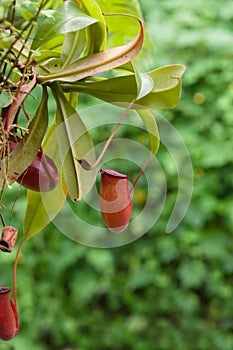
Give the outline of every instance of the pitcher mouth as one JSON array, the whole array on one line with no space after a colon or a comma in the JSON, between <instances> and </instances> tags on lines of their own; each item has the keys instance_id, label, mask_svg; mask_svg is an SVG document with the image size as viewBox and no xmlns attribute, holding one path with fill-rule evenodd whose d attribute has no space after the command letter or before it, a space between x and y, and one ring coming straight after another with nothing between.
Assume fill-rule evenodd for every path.
<instances>
[{"instance_id":1,"label":"pitcher mouth","mask_svg":"<svg viewBox=\"0 0 233 350\"><path fill-rule=\"evenodd\" d=\"M101 170L100 168L100 173L102 174L106 174L119 178L128 178L128 175L123 174L118 172L118 171L111 169L106 168L102 168Z\"/></svg>"},{"instance_id":2,"label":"pitcher mouth","mask_svg":"<svg viewBox=\"0 0 233 350\"><path fill-rule=\"evenodd\" d=\"M0 249L5 252L9 252L10 250L9 249L9 245L5 240L1 240L0 243ZM1 289L1 285L0 287Z\"/></svg>"},{"instance_id":3,"label":"pitcher mouth","mask_svg":"<svg viewBox=\"0 0 233 350\"><path fill-rule=\"evenodd\" d=\"M0 294L4 294L10 292L11 289L9 287L1 286L0 287Z\"/></svg>"}]
</instances>

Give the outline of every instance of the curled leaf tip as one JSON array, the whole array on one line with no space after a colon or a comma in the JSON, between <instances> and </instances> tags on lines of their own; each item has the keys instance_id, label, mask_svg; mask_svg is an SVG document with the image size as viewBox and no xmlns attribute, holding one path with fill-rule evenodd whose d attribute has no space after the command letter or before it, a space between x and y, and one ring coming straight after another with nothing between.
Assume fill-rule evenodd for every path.
<instances>
[{"instance_id":1,"label":"curled leaf tip","mask_svg":"<svg viewBox=\"0 0 233 350\"><path fill-rule=\"evenodd\" d=\"M76 159L83 169L87 170L91 170L92 168L92 166L84 159Z\"/></svg>"}]
</instances>

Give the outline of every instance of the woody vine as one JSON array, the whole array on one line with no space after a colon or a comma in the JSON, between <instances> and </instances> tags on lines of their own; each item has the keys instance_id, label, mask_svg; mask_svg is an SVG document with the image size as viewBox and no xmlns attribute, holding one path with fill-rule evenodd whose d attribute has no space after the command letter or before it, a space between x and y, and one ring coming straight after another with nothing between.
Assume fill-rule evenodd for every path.
<instances>
[{"instance_id":1,"label":"woody vine","mask_svg":"<svg viewBox=\"0 0 233 350\"><path fill-rule=\"evenodd\" d=\"M181 81L185 68L181 63L157 68L149 72L141 72L140 61L143 57L142 52L147 55L145 40L145 26L138 4L134 1L128 7L123 1L82 0L54 1L50 0L28 1L25 5L16 0L11 0L0 5L1 18L0 23L0 106L1 110L0 123L0 191L0 215L3 226L0 247L2 254L12 252L17 239L18 229L8 225L4 218L4 194L14 182L27 188L27 207L23 225L24 229L19 238L13 272L13 302L10 298L10 287L0 286L0 339L9 340L15 337L19 328L18 324L16 276L18 257L23 244L44 228L59 213L68 195L75 202L81 201L90 189L89 182L94 183L97 176L101 176L100 195L100 210L104 223L113 233L122 234L129 223L132 212L131 192L148 164L159 148L159 135L155 119L150 110L176 107L180 97ZM130 188L128 175L122 174L115 169L99 169L99 163L113 138L130 110L134 110L135 116L142 119L150 141L150 155ZM79 92L88 94L108 103L124 107L125 111L106 142L102 152L96 156L94 152L94 142L76 110ZM32 116L28 114L25 103L36 87L41 89L41 98L39 106ZM40 193L45 191L53 204L53 217L47 215ZM44 149L50 134L59 128L59 134L52 146L46 147L46 155ZM48 103L52 95L56 102L56 116L50 116L48 112ZM81 132L79 139L74 139L71 118L75 117L75 125ZM69 148L64 160L61 161L64 145ZM121 27L127 35L123 37Z\"/></svg>"}]
</instances>

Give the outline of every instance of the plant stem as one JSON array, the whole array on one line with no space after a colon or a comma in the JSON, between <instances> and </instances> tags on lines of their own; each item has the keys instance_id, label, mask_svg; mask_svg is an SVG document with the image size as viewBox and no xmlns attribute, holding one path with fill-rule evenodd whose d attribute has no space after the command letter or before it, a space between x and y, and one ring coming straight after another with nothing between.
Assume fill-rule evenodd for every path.
<instances>
[{"instance_id":1,"label":"plant stem","mask_svg":"<svg viewBox=\"0 0 233 350\"><path fill-rule=\"evenodd\" d=\"M16 42L22 38L24 33L31 27L29 26L33 26L33 22L36 22L40 13L42 9L48 2L48 0L42 0L36 13L34 17L30 19L29 23L27 24L15 38L14 40L9 47L5 54L1 57L0 62L0 66L1 66L5 59L6 59L13 48ZM14 1L14 5L15 3L17 1ZM15 14L12 15L15 16Z\"/></svg>"},{"instance_id":2,"label":"plant stem","mask_svg":"<svg viewBox=\"0 0 233 350\"><path fill-rule=\"evenodd\" d=\"M141 176L145 170L149 163L153 157L153 155L150 151L150 154L146 161L140 170L137 176L130 189L130 192L132 192L132 191L136 185Z\"/></svg>"},{"instance_id":3,"label":"plant stem","mask_svg":"<svg viewBox=\"0 0 233 350\"><path fill-rule=\"evenodd\" d=\"M3 226L7 226L6 225L4 218L4 217L1 211L0 212L0 218L2 222Z\"/></svg>"},{"instance_id":4,"label":"plant stem","mask_svg":"<svg viewBox=\"0 0 233 350\"><path fill-rule=\"evenodd\" d=\"M8 73L5 79L5 81L8 81L15 67L17 66L20 56L21 55L26 44L29 39L30 36L33 28L33 26L32 24L28 32L27 36L24 41L24 46L23 44L19 51L16 57L15 56L15 60ZM24 82L24 73L25 75L27 65L30 59L30 57L31 53L29 51L28 55L24 70L23 75L21 79L22 83Z\"/></svg>"},{"instance_id":5,"label":"plant stem","mask_svg":"<svg viewBox=\"0 0 233 350\"><path fill-rule=\"evenodd\" d=\"M115 135L119 128L122 123L127 115L129 111L135 102L136 100L136 98L134 98L130 103L129 105L121 117L116 126L112 132L110 136L106 142L99 156L95 162L91 165L84 159L76 159L85 170L93 170L99 163L103 157L106 151Z\"/></svg>"},{"instance_id":6,"label":"plant stem","mask_svg":"<svg viewBox=\"0 0 233 350\"><path fill-rule=\"evenodd\" d=\"M19 245L17 250L14 264L13 278L13 282L14 298L14 304L17 311L17 267L19 256L20 251L22 247L26 240L25 238L24 238Z\"/></svg>"}]
</instances>

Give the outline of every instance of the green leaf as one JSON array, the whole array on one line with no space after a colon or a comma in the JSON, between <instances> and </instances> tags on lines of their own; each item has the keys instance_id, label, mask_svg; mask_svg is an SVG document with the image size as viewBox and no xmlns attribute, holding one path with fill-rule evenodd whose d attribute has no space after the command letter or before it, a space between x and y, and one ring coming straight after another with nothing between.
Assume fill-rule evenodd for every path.
<instances>
[{"instance_id":1,"label":"green leaf","mask_svg":"<svg viewBox=\"0 0 233 350\"><path fill-rule=\"evenodd\" d=\"M54 219L61 209L65 201L67 194L67 189L65 184L62 180L62 169L58 149L58 145L56 133L56 126L55 121L47 134L45 141L43 145L43 149L44 153L50 157L54 162L57 168L61 178L61 180L55 189L49 192L42 193L29 190L27 192L27 206L24 221L24 238L28 239L32 237L39 232L45 227Z\"/></svg>"},{"instance_id":2,"label":"green leaf","mask_svg":"<svg viewBox=\"0 0 233 350\"><path fill-rule=\"evenodd\" d=\"M62 47L61 60L61 64L62 68L63 68L72 63L79 58L81 54L84 50L86 45L86 40L85 29L70 33L69 32L66 36Z\"/></svg>"},{"instance_id":3,"label":"green leaf","mask_svg":"<svg viewBox=\"0 0 233 350\"><path fill-rule=\"evenodd\" d=\"M48 110L47 105L48 95L46 87L43 87L43 93L41 102L35 115L32 121L29 126L29 131L20 142L18 146L10 153L9 157L2 159L1 164L0 179L6 179L10 183L14 182L28 167L32 162L37 154L42 142L45 133L47 129L48 123Z\"/></svg>"},{"instance_id":4,"label":"green leaf","mask_svg":"<svg viewBox=\"0 0 233 350\"><path fill-rule=\"evenodd\" d=\"M61 7L57 10L52 18L47 18L41 23L32 43L32 49L35 50L43 44L51 39L56 36L61 34L65 34L79 30L88 26L98 21L98 20L87 15L72 1L65 1Z\"/></svg>"},{"instance_id":5,"label":"green leaf","mask_svg":"<svg viewBox=\"0 0 233 350\"><path fill-rule=\"evenodd\" d=\"M52 57L54 58L50 58L45 64L42 64L39 68L38 66L37 73L39 73L50 74L54 73L60 70L60 57L58 58Z\"/></svg>"},{"instance_id":6,"label":"green leaf","mask_svg":"<svg viewBox=\"0 0 233 350\"><path fill-rule=\"evenodd\" d=\"M33 56L35 60L36 60L37 64L36 70L37 74L42 74L42 71L45 75L45 72L48 73L48 70L46 70L46 65L47 61L53 58L59 58L59 60L61 55L60 51L55 51L45 50L41 52L39 56L37 56L36 52ZM42 64L44 61L45 66L45 70L43 70L43 68L44 68ZM42 67L42 70L40 70L41 68Z\"/></svg>"},{"instance_id":7,"label":"green leaf","mask_svg":"<svg viewBox=\"0 0 233 350\"><path fill-rule=\"evenodd\" d=\"M141 48L143 42L144 32L144 25L142 21L137 18L140 25L140 31L136 38L128 44L104 50L101 52L96 53L87 57L82 58L65 67L65 68L54 74L42 75L38 75L38 81L42 83L55 81L60 80L64 81L73 82L95 74L103 72L114 68L122 65L130 61L137 55Z\"/></svg>"},{"instance_id":8,"label":"green leaf","mask_svg":"<svg viewBox=\"0 0 233 350\"><path fill-rule=\"evenodd\" d=\"M0 95L0 108L3 108L9 106L12 101L12 99L10 95L8 95L10 94L4 91L2 91Z\"/></svg>"},{"instance_id":9,"label":"green leaf","mask_svg":"<svg viewBox=\"0 0 233 350\"><path fill-rule=\"evenodd\" d=\"M0 4L0 18L2 19L6 17L10 7L12 6L13 0L2 0Z\"/></svg>"},{"instance_id":10,"label":"green leaf","mask_svg":"<svg viewBox=\"0 0 233 350\"><path fill-rule=\"evenodd\" d=\"M128 42L129 39L133 39L137 33L138 29L137 28L136 22L131 19L126 20L126 17L106 16L105 17L108 28L109 35L108 46L109 47L117 46L122 44ZM98 3L104 14L108 14L119 13L129 14L139 18L143 19L143 15L140 6L139 1L135 0L128 1L116 0L96 0ZM146 29L144 35L144 40L142 48L139 54L134 58L134 62L135 62L139 70L148 70L154 63L154 44L150 38Z\"/></svg>"},{"instance_id":11,"label":"green leaf","mask_svg":"<svg viewBox=\"0 0 233 350\"><path fill-rule=\"evenodd\" d=\"M154 156L156 154L159 148L160 142L160 138L158 129L156 121L154 117L154 116L150 110L138 110L136 111L135 111L141 118L142 119L147 130L149 135L151 152Z\"/></svg>"},{"instance_id":12,"label":"green leaf","mask_svg":"<svg viewBox=\"0 0 233 350\"><path fill-rule=\"evenodd\" d=\"M102 79L99 81L85 81L70 83L62 83L61 85L62 89L66 92L70 92L75 91L85 93L93 96L110 103L119 102L125 102L130 103L137 94L138 90L136 79L134 74L129 74L131 75L127 75L114 78L106 79Z\"/></svg>"},{"instance_id":13,"label":"green leaf","mask_svg":"<svg viewBox=\"0 0 233 350\"><path fill-rule=\"evenodd\" d=\"M109 1L103 0L95 0L95 2L99 5L102 10L102 12L107 14L110 13L121 13L130 14L138 17L142 17L142 12L138 1L136 0L127 1L117 0L107 0ZM122 32L123 34L123 32L122 28L120 28Z\"/></svg>"},{"instance_id":14,"label":"green leaf","mask_svg":"<svg viewBox=\"0 0 233 350\"><path fill-rule=\"evenodd\" d=\"M145 81L140 89L139 93L139 97L148 93L147 95L137 100L133 108L143 108L145 107L155 109L162 109L175 107L178 103L180 97L181 85L181 79L186 67L180 64L176 64L158 68L151 72L145 74L149 79L153 79L153 87L151 91L150 81ZM130 103L137 94L138 92L138 86L135 74L127 75L95 82L88 81L84 82L68 83L62 83L61 85L63 90L67 92L76 91L82 92L91 95L107 102L120 105L126 103Z\"/></svg>"},{"instance_id":15,"label":"green leaf","mask_svg":"<svg viewBox=\"0 0 233 350\"><path fill-rule=\"evenodd\" d=\"M64 35L58 35L50 40L44 44L42 44L38 50L33 50L33 54L32 56L36 61L37 62L36 69L36 73L39 74L43 74L41 73L40 72L40 68L42 64L42 62L45 67L49 61L49 59L54 58L60 58L61 54L62 47L64 40Z\"/></svg>"},{"instance_id":16,"label":"green leaf","mask_svg":"<svg viewBox=\"0 0 233 350\"><path fill-rule=\"evenodd\" d=\"M78 162L79 159L86 159L91 164L95 162L94 146L93 142L86 128L79 115L68 101L62 91L57 84L53 84L52 90L57 103L56 122L57 120L57 132L59 151L64 172L64 176L68 189L69 195L73 201L78 201L90 191L95 181L96 173L95 175L95 170L89 171L82 168Z\"/></svg>"},{"instance_id":17,"label":"green leaf","mask_svg":"<svg viewBox=\"0 0 233 350\"><path fill-rule=\"evenodd\" d=\"M107 0L109 1L101 0L96 0L96 1L104 14L108 27L109 36L108 43L108 47L118 46L126 43L134 38L137 34L138 30L138 26L133 17L125 16L115 16L110 14L127 14L142 19L142 13L139 5L137 1L128 1L128 2L120 0Z\"/></svg>"},{"instance_id":18,"label":"green leaf","mask_svg":"<svg viewBox=\"0 0 233 350\"><path fill-rule=\"evenodd\" d=\"M98 22L95 23L91 26L85 29L86 33L86 48L84 53L84 57L89 55L103 50L106 48L107 38L107 29L105 19L102 13L102 9L98 6L97 2L92 0L73 0L81 4L80 5L81 9L83 9L85 13L94 18L98 19Z\"/></svg>"},{"instance_id":19,"label":"green leaf","mask_svg":"<svg viewBox=\"0 0 233 350\"><path fill-rule=\"evenodd\" d=\"M83 0L81 4L79 0L76 6L81 7L82 12L91 17L96 19L96 21L87 27L70 32L65 35L59 35L40 45L39 52L34 51L34 57L38 63L44 62L47 59L55 57L60 57L61 59L60 65L63 68L79 58L82 53L85 56L104 49L106 45L107 36L107 32L104 18L98 5L91 0ZM37 67L37 73L43 75L48 74L50 71L44 71ZM40 54L40 57L37 55Z\"/></svg>"},{"instance_id":20,"label":"green leaf","mask_svg":"<svg viewBox=\"0 0 233 350\"><path fill-rule=\"evenodd\" d=\"M185 71L186 67L181 64L175 64L173 65L165 66L154 70L148 74L154 81L154 85L153 89L150 94L149 94L136 102L140 105L147 106L153 109L160 109L173 108L178 104L180 96L181 90L181 79Z\"/></svg>"},{"instance_id":21,"label":"green leaf","mask_svg":"<svg viewBox=\"0 0 233 350\"><path fill-rule=\"evenodd\" d=\"M43 52L45 50L49 50L53 52L53 51L57 52L61 51L61 48L63 44L65 35L61 34L59 35L57 35L54 37L45 42L43 42L41 46L38 48L39 52Z\"/></svg>"},{"instance_id":22,"label":"green leaf","mask_svg":"<svg viewBox=\"0 0 233 350\"><path fill-rule=\"evenodd\" d=\"M5 28L5 30L0 32L0 49L2 50L7 49L11 46L14 41L15 37L12 34L10 30L6 30ZM0 13L1 15L1 11Z\"/></svg>"}]
</instances>

